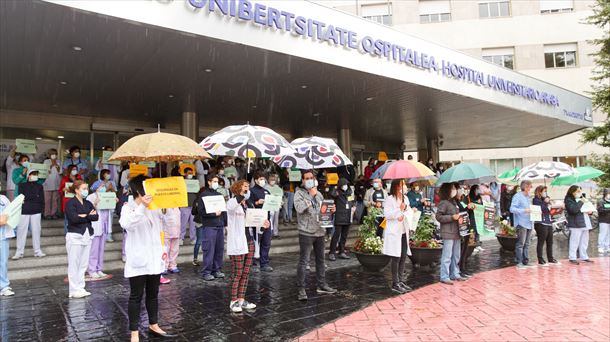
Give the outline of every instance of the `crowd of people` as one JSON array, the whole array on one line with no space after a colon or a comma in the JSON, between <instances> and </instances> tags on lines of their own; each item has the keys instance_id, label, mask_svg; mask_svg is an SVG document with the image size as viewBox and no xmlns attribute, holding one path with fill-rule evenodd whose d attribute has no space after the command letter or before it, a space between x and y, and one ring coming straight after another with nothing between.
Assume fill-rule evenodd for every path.
<instances>
[{"instance_id":1,"label":"crowd of people","mask_svg":"<svg viewBox=\"0 0 610 342\"><path fill-rule=\"evenodd\" d=\"M40 245L41 219L64 218L68 259L69 298L80 298L91 295L85 288L85 279L99 280L108 277L103 271L105 242L112 241L114 216L118 216L123 245L124 276L129 279L131 290L128 309L129 323L133 341L137 341L141 302L145 296L150 333L156 336L171 336L158 326L158 287L171 281L163 275L180 272L176 259L188 243L187 235L193 247L193 266L200 267L202 280L209 282L225 278L223 260L225 254L229 256L231 275L228 287L230 294L229 311L237 313L257 307L245 299L250 272L274 272L270 256L272 240L281 238L280 223L297 225L300 253L296 271L298 300L308 300L306 281L312 255L315 260L316 293L332 294L337 291L326 282L327 262L350 258L346 244L352 224L359 224L369 208L381 208L387 224L376 232L383 238L383 253L391 257L392 290L401 294L411 290L404 278L406 258L410 254L409 233L416 230L404 220L408 211L431 215L439 225L438 236L443 242L439 281L448 285L471 278L472 274L467 269L468 245L475 242L477 254L482 248L474 210L485 203L494 203L498 214L510 221L517 231L516 263L519 269L530 267L528 251L532 228L536 230L538 263L542 266L559 263L552 254L553 232L550 214L550 199L544 186L540 186L532 193L532 183L524 180L518 188L494 183L467 185L448 183L436 188L400 180L385 181L371 176L384 162L370 160L362 175L357 176L353 167L301 171L300 181L291 177L289 170L281 168L267 160L255 160L249 165L239 158L221 157L214 160L198 160L190 167L180 169L179 164L158 163L144 175L130 176L128 163L116 165L97 160L93 169L81 156L79 146L72 146L65 161L59 161L56 149L49 150L43 162L48 168L47 178L40 178L37 171L30 167L31 156L12 151L6 161L8 180L7 197L0 195L0 291L3 296L14 294L7 278L8 239L17 235L17 246L13 259L23 258L27 231L31 231L35 257L45 257ZM189 193L186 207L148 210L153 198L144 191L145 179L177 176L199 181L199 193ZM590 213L582 213L582 189L572 186L564 199L570 232L570 263L593 262L587 257L588 232L591 228ZM266 197L271 194L283 196L282 209L270 212L261 227L246 227L246 211L264 207ZM600 228L599 251L609 251L610 193L607 189L598 204ZM15 231L7 227L2 210L20 193L25 196L20 223ZM207 196L223 197L227 211L206 210ZM329 199L335 204L328 207L334 218L333 227L322 226L319 216ZM99 208L101 193L116 193L116 208ZM533 223L530 218L531 204L542 207L542 221ZM444 172L445 166L430 159L426 164L439 176ZM470 224L464 229L459 223L462 213L468 216ZM338 173L338 183L329 185L329 173ZM329 239L330 247L327 254L326 243ZM542 255L546 244L546 260Z\"/></svg>"}]
</instances>

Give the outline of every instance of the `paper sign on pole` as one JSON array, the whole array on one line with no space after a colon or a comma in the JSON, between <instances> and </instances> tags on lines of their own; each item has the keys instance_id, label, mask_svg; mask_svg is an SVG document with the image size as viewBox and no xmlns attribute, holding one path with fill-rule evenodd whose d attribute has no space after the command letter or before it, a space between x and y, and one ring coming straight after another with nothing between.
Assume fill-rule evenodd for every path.
<instances>
[{"instance_id":1,"label":"paper sign on pole","mask_svg":"<svg viewBox=\"0 0 610 342\"><path fill-rule=\"evenodd\" d=\"M152 210L166 208L173 208L188 207L188 200L186 187L186 183L182 177L169 177L165 178L155 178L144 180L144 188L147 195L151 195L153 199L148 208L148 209Z\"/></svg>"},{"instance_id":2,"label":"paper sign on pole","mask_svg":"<svg viewBox=\"0 0 610 342\"><path fill-rule=\"evenodd\" d=\"M330 185L337 185L339 180L339 177L337 173L327 173L326 178L327 176L327 184Z\"/></svg>"},{"instance_id":3,"label":"paper sign on pole","mask_svg":"<svg viewBox=\"0 0 610 342\"><path fill-rule=\"evenodd\" d=\"M117 204L117 198L115 193L113 192L99 192L97 193L98 201L99 199L97 208L100 209L115 209Z\"/></svg>"},{"instance_id":4,"label":"paper sign on pole","mask_svg":"<svg viewBox=\"0 0 610 342\"><path fill-rule=\"evenodd\" d=\"M21 218L22 206L25 198L23 194L18 195L12 202L8 204L3 213L8 216L7 225L13 229L17 227L19 223Z\"/></svg>"},{"instance_id":5,"label":"paper sign on pole","mask_svg":"<svg viewBox=\"0 0 610 342\"><path fill-rule=\"evenodd\" d=\"M36 154L36 144L34 140L24 139L17 139L15 140L16 148L16 152L27 154Z\"/></svg>"},{"instance_id":6,"label":"paper sign on pole","mask_svg":"<svg viewBox=\"0 0 610 342\"><path fill-rule=\"evenodd\" d=\"M192 172L193 175L196 175L196 168L194 164L185 163L181 163L179 167L179 172L181 175L185 175L185 169L190 168Z\"/></svg>"},{"instance_id":7,"label":"paper sign on pole","mask_svg":"<svg viewBox=\"0 0 610 342\"><path fill-rule=\"evenodd\" d=\"M74 184L71 182L66 182L65 184L64 193L64 197L67 198L72 198L76 195L68 190Z\"/></svg>"},{"instance_id":8,"label":"paper sign on pole","mask_svg":"<svg viewBox=\"0 0 610 342\"><path fill-rule=\"evenodd\" d=\"M221 195L216 195L214 196L203 196L202 198L205 208L206 213L210 214L211 213L222 212L227 211L226 204L226 203L223 196Z\"/></svg>"},{"instance_id":9,"label":"paper sign on pole","mask_svg":"<svg viewBox=\"0 0 610 342\"><path fill-rule=\"evenodd\" d=\"M274 194L269 194L265 196L264 203L262 209L265 210L273 212L281 210L280 209L282 204L282 200L283 196L273 195Z\"/></svg>"},{"instance_id":10,"label":"paper sign on pole","mask_svg":"<svg viewBox=\"0 0 610 342\"><path fill-rule=\"evenodd\" d=\"M188 193L198 193L200 189L200 185L198 180L196 179L185 179L187 190Z\"/></svg>"},{"instance_id":11,"label":"paper sign on pole","mask_svg":"<svg viewBox=\"0 0 610 342\"><path fill-rule=\"evenodd\" d=\"M246 216L245 225L247 227L263 227L265 222L267 219L268 213L266 210L262 209L248 208L246 212Z\"/></svg>"},{"instance_id":12,"label":"paper sign on pole","mask_svg":"<svg viewBox=\"0 0 610 342\"><path fill-rule=\"evenodd\" d=\"M30 163L30 167L28 171L28 173L34 171L38 171L38 175L39 179L47 179L49 170L48 165L47 165L39 163Z\"/></svg>"},{"instance_id":13,"label":"paper sign on pole","mask_svg":"<svg viewBox=\"0 0 610 342\"><path fill-rule=\"evenodd\" d=\"M291 169L292 170L288 170L289 181L292 182L300 182L302 177L301 173L299 170L295 170Z\"/></svg>"},{"instance_id":14,"label":"paper sign on pole","mask_svg":"<svg viewBox=\"0 0 610 342\"><path fill-rule=\"evenodd\" d=\"M131 163L129 166L129 177L131 178L135 177L139 175L148 175L148 168L146 165L138 164Z\"/></svg>"},{"instance_id":15,"label":"paper sign on pole","mask_svg":"<svg viewBox=\"0 0 610 342\"><path fill-rule=\"evenodd\" d=\"M115 152L111 151L102 151L102 164L116 165L120 165L121 163L121 162L117 160L113 161L109 161L109 159L113 154Z\"/></svg>"}]
</instances>

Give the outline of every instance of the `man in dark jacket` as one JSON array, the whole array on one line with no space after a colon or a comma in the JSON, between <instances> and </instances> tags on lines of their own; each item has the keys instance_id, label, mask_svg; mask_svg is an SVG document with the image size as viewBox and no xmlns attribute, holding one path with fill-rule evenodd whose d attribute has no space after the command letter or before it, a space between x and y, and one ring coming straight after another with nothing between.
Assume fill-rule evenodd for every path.
<instances>
[{"instance_id":1,"label":"man in dark jacket","mask_svg":"<svg viewBox=\"0 0 610 342\"><path fill-rule=\"evenodd\" d=\"M40 246L41 226L41 217L44 207L44 192L43 187L39 182L38 175L38 171L31 170L28 174L27 182L19 184L19 191L25 198L22 207L22 213L16 234L17 238L16 245L16 252L12 259L18 259L23 257L27 236L28 228L30 228L32 233L32 243L35 257L42 257L46 256L42 251Z\"/></svg>"},{"instance_id":2,"label":"man in dark jacket","mask_svg":"<svg viewBox=\"0 0 610 342\"><path fill-rule=\"evenodd\" d=\"M350 197L352 196L352 191L349 186L349 181L345 178L339 178L338 187L331 191L331 196L334 200L336 209L334 222L335 228L331 241L330 247L329 260L334 261L336 260L337 243L339 253L338 257L341 259L350 259L350 258L345 251L345 246L349 229L351 224L352 208L353 205Z\"/></svg>"},{"instance_id":3,"label":"man in dark jacket","mask_svg":"<svg viewBox=\"0 0 610 342\"><path fill-rule=\"evenodd\" d=\"M211 281L217 278L223 278L226 276L221 272L224 252L224 230L227 220L226 211L207 212L203 197L219 196L224 202L224 197L217 190L219 186L219 178L215 175L208 177L207 186L199 195L196 204L198 220L202 225L204 234L202 247L204 260L202 266L202 276L204 280Z\"/></svg>"},{"instance_id":4,"label":"man in dark jacket","mask_svg":"<svg viewBox=\"0 0 610 342\"><path fill-rule=\"evenodd\" d=\"M273 272L273 268L269 264L269 253L271 245L272 235L271 229L266 228L262 228L263 230L258 234L257 239L258 245L259 243L260 256L259 260L260 270L264 272ZM265 188L266 182L266 174L262 171L258 171L254 174L255 184L250 190L251 194L249 201L254 208L262 208L264 204L266 195L271 193ZM252 265L256 267L256 259ZM267 219L270 219L269 214ZM254 270L256 273L256 268Z\"/></svg>"}]
</instances>

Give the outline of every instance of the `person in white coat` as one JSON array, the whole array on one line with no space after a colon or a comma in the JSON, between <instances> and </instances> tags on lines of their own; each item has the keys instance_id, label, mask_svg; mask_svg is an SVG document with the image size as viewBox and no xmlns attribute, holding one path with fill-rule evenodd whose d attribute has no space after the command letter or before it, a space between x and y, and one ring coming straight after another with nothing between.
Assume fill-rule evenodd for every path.
<instances>
[{"instance_id":1,"label":"person in white coat","mask_svg":"<svg viewBox=\"0 0 610 342\"><path fill-rule=\"evenodd\" d=\"M411 255L409 244L409 228L407 212L411 210L409 206L409 201L406 196L408 189L403 180L393 180L390 188L389 195L384 203L384 214L386 221L386 227L384 231L384 235L383 254L391 256L392 290L399 293L405 293L412 290L403 279L406 259L407 255Z\"/></svg>"},{"instance_id":2,"label":"person in white coat","mask_svg":"<svg viewBox=\"0 0 610 342\"><path fill-rule=\"evenodd\" d=\"M5 196L0 194L0 296L11 296L15 294L10 286L10 282L8 278L8 269L9 247L9 239L15 237L14 229L7 225L8 217L4 211L5 209L10 203L9 199Z\"/></svg>"},{"instance_id":3,"label":"person in white coat","mask_svg":"<svg viewBox=\"0 0 610 342\"><path fill-rule=\"evenodd\" d=\"M48 168L48 175L43 184L45 205L44 210L44 219L52 219L59 218L58 212L59 198L59 187L62 176L61 171L61 162L57 158L57 149L49 149L47 153L49 157L48 159L44 160L43 164Z\"/></svg>"},{"instance_id":4,"label":"person in white coat","mask_svg":"<svg viewBox=\"0 0 610 342\"><path fill-rule=\"evenodd\" d=\"M125 245L126 260L124 272L124 277L129 279L130 285L130 294L128 308L129 326L132 342L139 341L139 330L141 303L146 290L146 306L149 322L149 334L157 337L176 338L161 329L158 324L158 295L161 273L165 270L164 253L164 247L162 241L162 215L161 210L149 210L148 207L152 201L152 196L146 195L143 184L147 177L141 175L132 178L129 182L129 187L132 197L122 208L119 222L122 228L128 232L129 237Z\"/></svg>"}]
</instances>

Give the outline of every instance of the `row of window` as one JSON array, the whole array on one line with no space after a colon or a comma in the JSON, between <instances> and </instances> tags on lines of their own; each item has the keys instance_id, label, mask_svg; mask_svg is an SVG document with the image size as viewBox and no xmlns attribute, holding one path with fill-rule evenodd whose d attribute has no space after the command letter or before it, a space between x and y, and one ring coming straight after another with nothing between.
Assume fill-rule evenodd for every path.
<instances>
[{"instance_id":1,"label":"row of window","mask_svg":"<svg viewBox=\"0 0 610 342\"><path fill-rule=\"evenodd\" d=\"M576 49L576 44L561 44L559 45L551 45L545 46L545 51L544 55L545 63L545 68L568 68L577 66ZM514 50L511 48L503 48L501 49L491 49L483 50L482 58L493 63L510 69L514 69Z\"/></svg>"},{"instance_id":2,"label":"row of window","mask_svg":"<svg viewBox=\"0 0 610 342\"><path fill-rule=\"evenodd\" d=\"M419 13L420 23L434 23L451 21L451 0L419 0ZM484 0L478 2L479 18L493 18L506 17L511 15L511 11L510 0ZM365 18L383 24L388 25L392 25L392 5L389 1L385 3L366 5L361 6L361 15ZM544 14L570 12L573 10L573 0L540 0L540 13Z\"/></svg>"}]
</instances>

